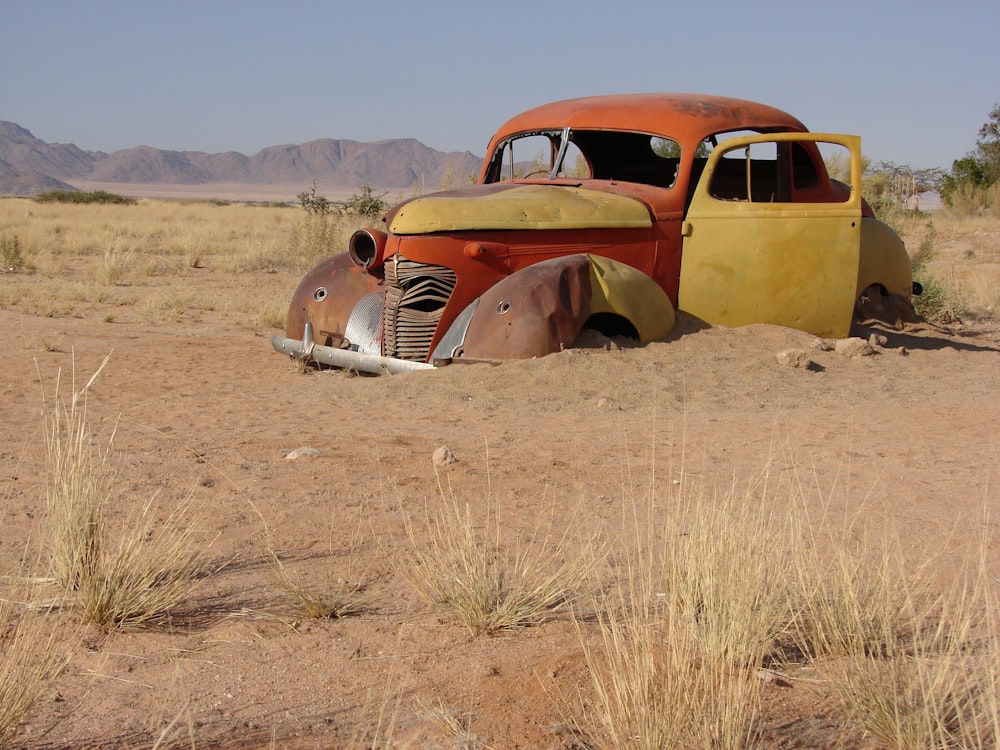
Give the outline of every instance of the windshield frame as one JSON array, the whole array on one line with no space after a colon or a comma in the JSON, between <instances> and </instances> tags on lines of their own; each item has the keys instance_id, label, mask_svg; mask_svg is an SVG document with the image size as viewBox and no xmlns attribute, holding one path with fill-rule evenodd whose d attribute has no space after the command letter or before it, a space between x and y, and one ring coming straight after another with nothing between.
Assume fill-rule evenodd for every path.
<instances>
[{"instance_id":1,"label":"windshield frame","mask_svg":"<svg viewBox=\"0 0 1000 750\"><path fill-rule=\"evenodd\" d=\"M568 126L561 128L539 128L510 133L497 142L487 163L483 178L483 184L523 180L609 180L613 182L630 182L668 189L675 185L679 176L683 147L680 140L660 132L653 133L629 129L589 128L575 129ZM517 176L517 170L533 160L537 164L539 149L536 141L528 157L518 161L514 142L542 137L549 139L548 156L544 169L532 171L525 175ZM586 161L589 174L584 177L565 173L565 162L572 152Z\"/></svg>"}]
</instances>

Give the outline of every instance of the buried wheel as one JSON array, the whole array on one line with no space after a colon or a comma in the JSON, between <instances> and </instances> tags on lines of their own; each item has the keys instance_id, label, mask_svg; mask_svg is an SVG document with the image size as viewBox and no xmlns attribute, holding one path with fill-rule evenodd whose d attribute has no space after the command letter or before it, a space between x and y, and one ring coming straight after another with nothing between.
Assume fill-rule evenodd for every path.
<instances>
[{"instance_id":1,"label":"buried wheel","mask_svg":"<svg viewBox=\"0 0 1000 750\"><path fill-rule=\"evenodd\" d=\"M901 295L887 293L881 285L874 284L867 287L859 297L855 305L854 314L854 322L859 323L865 323L874 321L881 322L896 328L901 328L908 323L915 323L919 321L919 317L909 299Z\"/></svg>"}]
</instances>

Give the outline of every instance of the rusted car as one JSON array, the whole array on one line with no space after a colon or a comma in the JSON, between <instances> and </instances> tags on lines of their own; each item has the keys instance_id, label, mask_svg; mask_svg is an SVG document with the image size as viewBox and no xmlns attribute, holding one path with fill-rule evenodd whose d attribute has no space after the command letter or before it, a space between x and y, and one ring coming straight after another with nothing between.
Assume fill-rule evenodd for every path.
<instances>
[{"instance_id":1,"label":"rusted car","mask_svg":"<svg viewBox=\"0 0 1000 750\"><path fill-rule=\"evenodd\" d=\"M648 342L668 335L678 309L713 325L778 324L833 338L847 336L858 304L895 300L887 309L905 309L914 290L910 261L898 235L877 219L861 195L861 150L858 136L810 133L799 120L773 107L738 99L692 94L642 94L580 98L543 105L512 118L493 135L476 185L412 198L389 209L382 228L361 229L351 237L347 251L319 263L300 283L290 304L285 335L272 338L273 348L298 358L374 373L397 372L462 361L494 361L542 356L572 345L586 328ZM839 165L838 180L831 177L826 163Z\"/></svg>"}]
</instances>

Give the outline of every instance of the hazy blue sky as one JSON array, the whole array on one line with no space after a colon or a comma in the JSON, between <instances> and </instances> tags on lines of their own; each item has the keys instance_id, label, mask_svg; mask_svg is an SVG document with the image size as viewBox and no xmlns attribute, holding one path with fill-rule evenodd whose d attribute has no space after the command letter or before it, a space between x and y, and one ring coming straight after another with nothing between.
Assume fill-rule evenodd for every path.
<instances>
[{"instance_id":1,"label":"hazy blue sky","mask_svg":"<svg viewBox=\"0 0 1000 750\"><path fill-rule=\"evenodd\" d=\"M737 96L773 104L801 118L811 130L861 134L865 155L918 167L947 166L973 148L977 132L1000 97L1000 1L831 2L820 6L807 2L639 2L631 0L410 2L202 1L0 0L0 119L17 122L43 140L109 152L142 144L165 149L254 153L267 146L331 137L368 141L411 136L438 150L483 153L490 134L508 116L546 101L606 92L689 91Z\"/></svg>"}]
</instances>

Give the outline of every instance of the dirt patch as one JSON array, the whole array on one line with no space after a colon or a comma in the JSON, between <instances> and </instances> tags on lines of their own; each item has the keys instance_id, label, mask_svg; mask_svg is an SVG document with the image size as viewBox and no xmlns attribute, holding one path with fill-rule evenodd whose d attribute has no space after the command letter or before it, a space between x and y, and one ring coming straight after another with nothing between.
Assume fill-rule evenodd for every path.
<instances>
[{"instance_id":1,"label":"dirt patch","mask_svg":"<svg viewBox=\"0 0 1000 750\"><path fill-rule=\"evenodd\" d=\"M793 478L816 489L804 495L814 515L855 519L874 535L900 535L915 560L935 556L942 577L984 533L984 511L995 537L1000 505L996 477L1000 452L1000 339L995 329L860 329L858 336L877 345L868 356L846 356L801 332L770 326L705 330L684 319L670 340L637 348L607 345L497 366L470 365L382 378L297 370L263 338L207 312L199 323L104 322L100 316L48 319L3 310L0 392L3 519L0 558L9 567L38 532L45 505L40 376L50 386L58 370L83 382L109 352L111 361L90 395L90 416L100 436L116 427L122 502L139 504L157 493L167 507L191 496L204 513L217 569L170 628L103 633L82 627L83 645L34 711L21 741L31 747L148 747L173 720L200 747L344 747L379 726L383 734L418 747L453 747L441 716L457 718L468 736L503 749L576 747L567 726L594 701L582 653L592 621L581 635L566 617L497 637L475 636L419 597L393 567L396 551L407 542L404 521L451 494L476 513L498 509L505 529L528 534L545 517L585 538L618 535L625 500L695 478L721 491L754 481L765 469L775 481ZM822 688L792 677L766 685L764 725L776 748L831 747L840 734ZM330 622L270 616L285 604L270 580L272 551L302 576L365 578L372 596L360 615ZM809 367L789 367L776 356L791 349L805 353ZM1000 547L987 551L993 575L1000 575ZM66 611L61 622L73 628L75 614Z\"/></svg>"}]
</instances>

